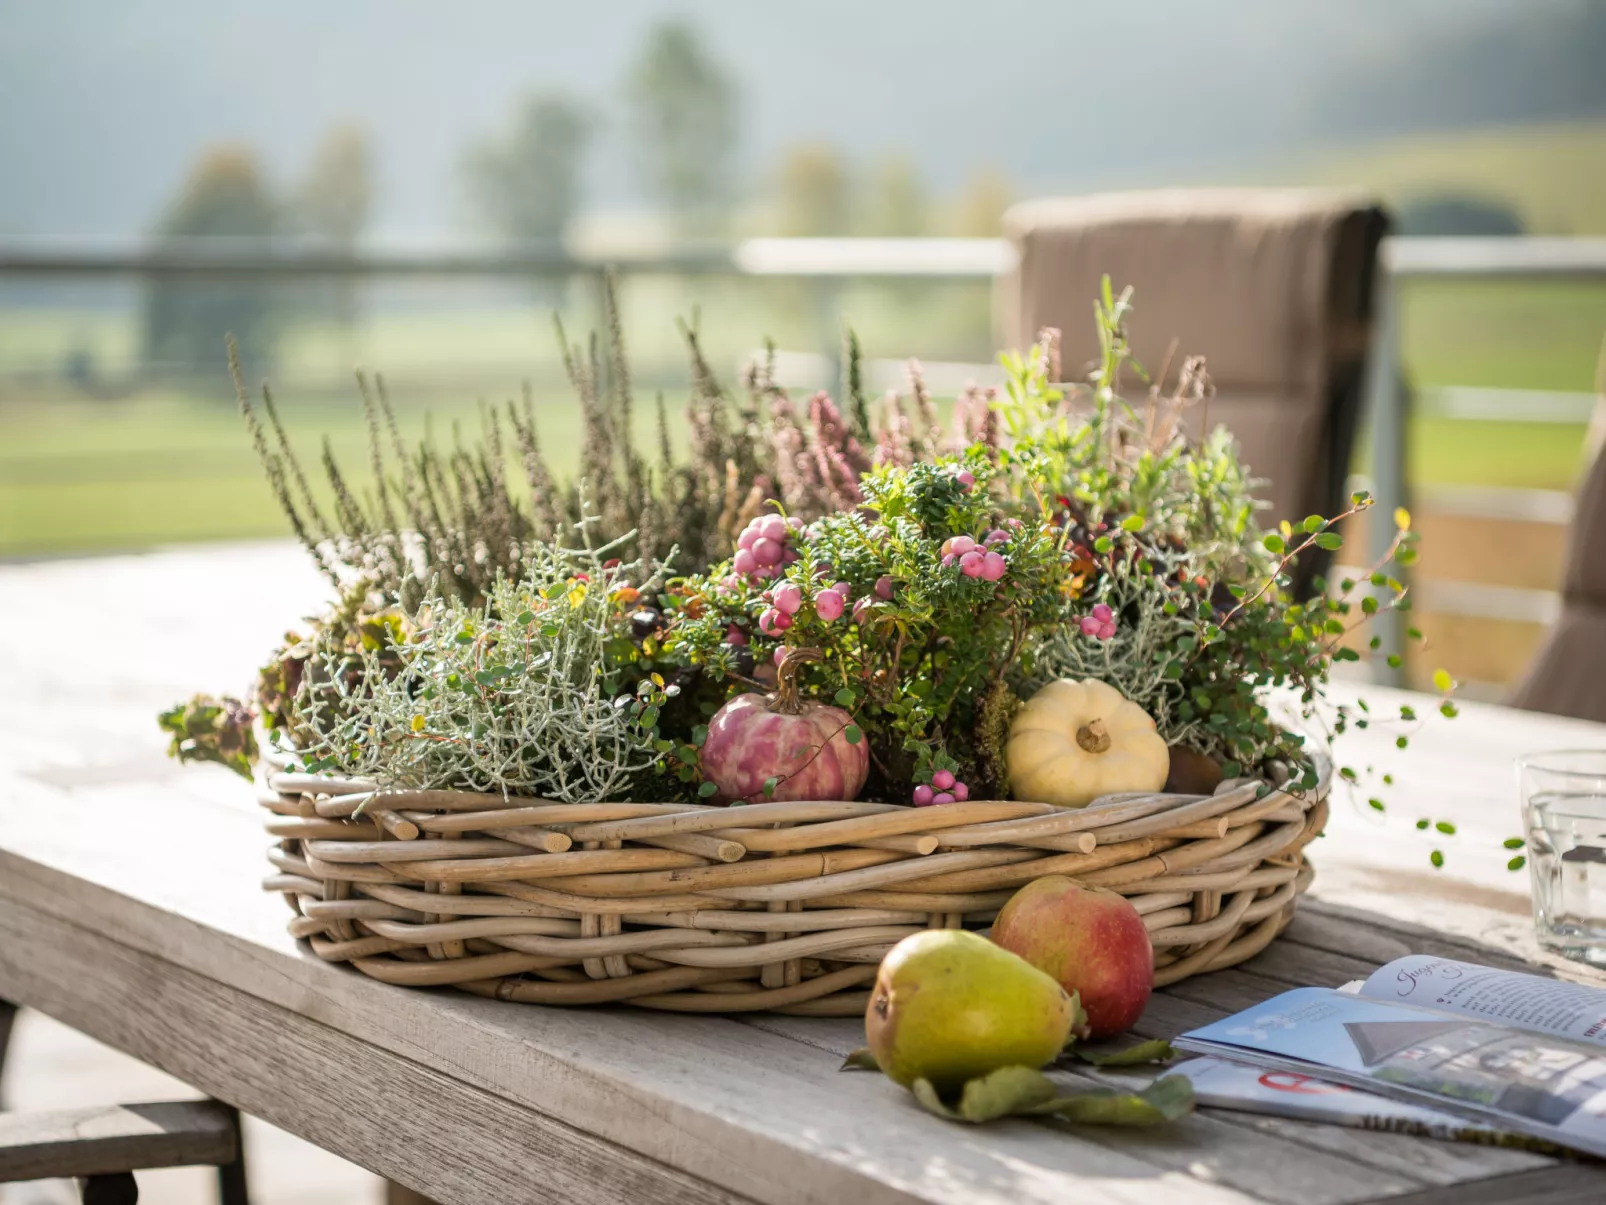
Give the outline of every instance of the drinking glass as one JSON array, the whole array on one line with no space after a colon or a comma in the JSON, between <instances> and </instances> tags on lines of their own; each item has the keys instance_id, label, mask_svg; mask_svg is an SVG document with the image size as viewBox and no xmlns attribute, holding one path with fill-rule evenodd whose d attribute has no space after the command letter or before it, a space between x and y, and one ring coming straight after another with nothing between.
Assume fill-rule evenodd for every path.
<instances>
[{"instance_id":1,"label":"drinking glass","mask_svg":"<svg viewBox=\"0 0 1606 1205\"><path fill-rule=\"evenodd\" d=\"M1539 943L1568 958L1596 965L1606 965L1606 749L1536 753L1518 758L1518 771L1528 846L1534 916Z\"/></svg>"}]
</instances>

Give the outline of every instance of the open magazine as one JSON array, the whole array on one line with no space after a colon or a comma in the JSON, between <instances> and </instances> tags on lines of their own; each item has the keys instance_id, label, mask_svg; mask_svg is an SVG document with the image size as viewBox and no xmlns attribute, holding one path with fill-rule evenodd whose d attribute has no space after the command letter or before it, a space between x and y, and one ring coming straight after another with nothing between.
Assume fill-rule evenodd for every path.
<instances>
[{"instance_id":1,"label":"open magazine","mask_svg":"<svg viewBox=\"0 0 1606 1205\"><path fill-rule=\"evenodd\" d=\"M1606 990L1426 956L1411 956L1386 964L1365 981L1342 990L1299 988L1177 1039L1178 1048L1215 1057L1178 1068L1195 1080L1203 1103L1484 1141L1504 1130L1606 1156ZM1311 1092L1288 1092L1287 1083L1254 1068L1295 1076ZM1344 1085L1388 1098L1382 1101L1327 1090ZM1286 1097L1303 1095L1302 1103L1289 1106ZM1222 1066L1217 1058L1251 1067ZM1403 1113L1389 1101L1413 1107Z\"/></svg>"}]
</instances>

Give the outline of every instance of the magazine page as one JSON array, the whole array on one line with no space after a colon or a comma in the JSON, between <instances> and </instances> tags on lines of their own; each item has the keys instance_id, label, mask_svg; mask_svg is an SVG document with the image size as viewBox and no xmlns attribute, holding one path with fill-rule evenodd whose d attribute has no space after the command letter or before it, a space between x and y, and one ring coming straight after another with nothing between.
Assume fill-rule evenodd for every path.
<instances>
[{"instance_id":1,"label":"magazine page","mask_svg":"<svg viewBox=\"0 0 1606 1205\"><path fill-rule=\"evenodd\" d=\"M1289 1069L1434 1107L1534 1137L1606 1156L1606 1054L1593 1046L1435 1010L1316 988L1294 990L1177 1039L1181 1049L1277 1069Z\"/></svg>"},{"instance_id":2,"label":"magazine page","mask_svg":"<svg viewBox=\"0 0 1606 1205\"><path fill-rule=\"evenodd\" d=\"M1214 1057L1189 1059L1171 1069L1192 1081L1197 1102L1204 1106L1287 1117L1374 1130L1383 1130L1433 1138L1498 1144L1513 1137L1498 1129L1426 1106L1391 1099L1296 1071L1263 1069Z\"/></svg>"},{"instance_id":3,"label":"magazine page","mask_svg":"<svg viewBox=\"0 0 1606 1205\"><path fill-rule=\"evenodd\" d=\"M1366 980L1360 994L1369 998L1387 1000L1463 1014L1490 1021L1606 1046L1606 990L1519 972L1503 971L1455 960L1411 954L1384 965Z\"/></svg>"}]
</instances>

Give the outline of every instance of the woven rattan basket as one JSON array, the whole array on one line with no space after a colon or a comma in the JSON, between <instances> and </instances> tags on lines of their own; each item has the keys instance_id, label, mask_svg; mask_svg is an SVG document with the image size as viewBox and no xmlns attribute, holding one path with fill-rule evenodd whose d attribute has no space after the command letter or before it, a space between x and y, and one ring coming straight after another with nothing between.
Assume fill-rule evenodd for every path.
<instances>
[{"instance_id":1,"label":"woven rattan basket","mask_svg":"<svg viewBox=\"0 0 1606 1205\"><path fill-rule=\"evenodd\" d=\"M1324 762L1318 787L1298 795L1250 781L1225 784L1212 796L1157 794L1107 797L1080 811L1024 802L967 802L920 808L856 802L777 802L731 808L644 804L569 804L446 791L381 791L369 782L272 771L263 798L277 842L266 889L283 893L296 913L289 930L322 957L399 986L451 986L503 1000L566 1005L625 1003L662 1010L847 1015L863 1012L879 959L899 938L929 927L985 926L1016 888L1044 874L1063 874L1125 894L1145 918L1155 950L1157 985L1232 965L1260 952L1288 922L1313 873L1302 852L1326 821L1329 768Z\"/></svg>"}]
</instances>

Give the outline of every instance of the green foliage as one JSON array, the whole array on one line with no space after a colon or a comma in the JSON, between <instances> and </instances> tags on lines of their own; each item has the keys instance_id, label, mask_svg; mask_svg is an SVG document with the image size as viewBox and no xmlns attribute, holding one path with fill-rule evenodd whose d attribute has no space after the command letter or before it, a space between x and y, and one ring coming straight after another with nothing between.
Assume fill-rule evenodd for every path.
<instances>
[{"instance_id":1,"label":"green foliage","mask_svg":"<svg viewBox=\"0 0 1606 1205\"><path fill-rule=\"evenodd\" d=\"M160 727L172 735L167 753L181 762L212 762L225 766L249 780L258 755L258 750L253 725L255 715L248 705L232 697L217 698L198 693L186 703L176 705L160 714L158 720Z\"/></svg>"},{"instance_id":2,"label":"green foliage","mask_svg":"<svg viewBox=\"0 0 1606 1205\"><path fill-rule=\"evenodd\" d=\"M616 562L612 546L571 550L538 544L528 550L524 574L516 581L498 580L480 606L438 594L426 600L403 628L387 629L395 639L371 641L358 648L315 649L295 700L297 748L307 769L368 777L399 787L473 790L573 802L627 798L659 761L658 709L677 690L628 675L618 647L625 607L639 594L632 580L652 592L659 583L654 565Z\"/></svg>"}]
</instances>

